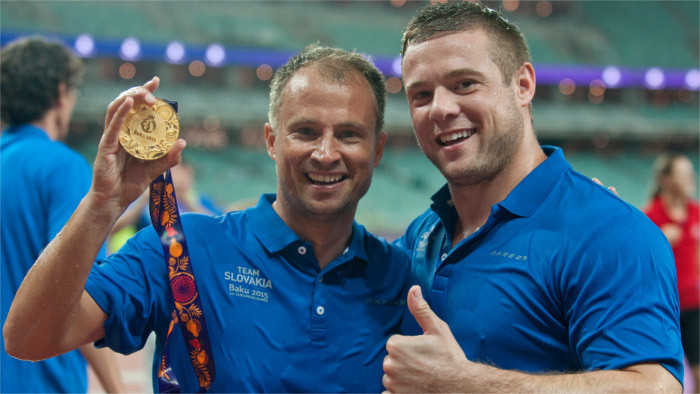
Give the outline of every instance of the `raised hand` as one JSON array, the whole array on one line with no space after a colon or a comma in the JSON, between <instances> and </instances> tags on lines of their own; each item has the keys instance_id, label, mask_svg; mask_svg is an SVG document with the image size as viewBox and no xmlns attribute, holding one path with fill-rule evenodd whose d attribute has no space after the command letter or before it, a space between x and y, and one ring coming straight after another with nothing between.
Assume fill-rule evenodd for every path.
<instances>
[{"instance_id":1,"label":"raised hand","mask_svg":"<svg viewBox=\"0 0 700 394\"><path fill-rule=\"evenodd\" d=\"M385 358L383 365L384 370L383 383L388 392L458 392L466 390L464 384L467 380L470 363L454 337L448 325L433 312L422 296L420 286L413 286L408 292L408 308L422 329L424 334L417 336L394 335L388 339L386 346L388 354Z\"/></svg>"},{"instance_id":2,"label":"raised hand","mask_svg":"<svg viewBox=\"0 0 700 394\"><path fill-rule=\"evenodd\" d=\"M157 160L147 161L134 158L124 150L118 140L119 132L125 121L130 109L138 102L153 106L156 102L154 93L159 85L159 78L155 77L141 86L133 87L123 92L109 104L105 119L105 129L99 145L93 168L93 180L91 193L101 201L101 206L106 209L121 212L133 201L138 198L153 180L159 175L179 162L181 153L185 146L185 140L179 139L167 155Z\"/></svg>"}]
</instances>

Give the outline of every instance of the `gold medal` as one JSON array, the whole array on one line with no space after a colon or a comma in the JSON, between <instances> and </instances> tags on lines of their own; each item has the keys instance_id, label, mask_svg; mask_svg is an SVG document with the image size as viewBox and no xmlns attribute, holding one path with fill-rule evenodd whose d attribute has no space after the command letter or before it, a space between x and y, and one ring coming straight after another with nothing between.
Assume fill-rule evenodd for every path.
<instances>
[{"instance_id":1,"label":"gold medal","mask_svg":"<svg viewBox=\"0 0 700 394\"><path fill-rule=\"evenodd\" d=\"M156 103L153 107L145 104L135 104L127 115L126 121L119 133L119 140L124 149L134 157L145 160L155 160L166 155L177 141L179 133L179 120L175 110L168 102L156 97Z\"/></svg>"}]
</instances>

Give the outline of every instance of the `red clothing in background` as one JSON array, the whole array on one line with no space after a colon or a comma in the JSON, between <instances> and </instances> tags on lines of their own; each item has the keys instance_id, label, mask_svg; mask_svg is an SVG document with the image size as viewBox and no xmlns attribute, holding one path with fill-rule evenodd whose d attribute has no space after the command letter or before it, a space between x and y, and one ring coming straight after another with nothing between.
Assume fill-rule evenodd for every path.
<instances>
[{"instance_id":1,"label":"red clothing in background","mask_svg":"<svg viewBox=\"0 0 700 394\"><path fill-rule=\"evenodd\" d=\"M688 214L685 222L676 222L669 218L665 210L660 197L655 197L644 210L648 217L659 227L671 223L681 226L682 232L680 240L672 249L675 257L680 305L681 310L699 309L700 305L700 273L698 267L698 248L700 236L700 207L697 202L688 200Z\"/></svg>"}]
</instances>

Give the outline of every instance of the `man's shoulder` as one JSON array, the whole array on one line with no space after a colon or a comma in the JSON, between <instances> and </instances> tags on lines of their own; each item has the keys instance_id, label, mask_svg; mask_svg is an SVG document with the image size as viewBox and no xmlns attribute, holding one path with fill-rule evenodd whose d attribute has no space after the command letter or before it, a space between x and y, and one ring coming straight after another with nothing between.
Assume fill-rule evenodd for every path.
<instances>
[{"instance_id":1,"label":"man's shoulder","mask_svg":"<svg viewBox=\"0 0 700 394\"><path fill-rule=\"evenodd\" d=\"M567 233L580 242L586 239L595 240L600 240L606 237L616 240L634 240L633 245L644 239L654 243L663 242L665 238L656 225L640 210L613 193L606 188L597 184L584 175L572 170L564 178L561 185L552 192L540 213L548 223L558 222Z\"/></svg>"},{"instance_id":2,"label":"man's shoulder","mask_svg":"<svg viewBox=\"0 0 700 394\"><path fill-rule=\"evenodd\" d=\"M213 215L201 213L191 212L182 213L181 216L183 225L196 227L203 229L220 228L235 227L245 220L244 211L234 211L218 215Z\"/></svg>"},{"instance_id":3,"label":"man's shoulder","mask_svg":"<svg viewBox=\"0 0 700 394\"><path fill-rule=\"evenodd\" d=\"M589 217L593 215L597 220L610 221L618 219L623 219L627 221L635 221L650 222L643 212L603 186L599 185L586 176L578 172L570 170L558 189L551 194L548 206L554 209L558 208L566 211L563 219L566 220L575 217Z\"/></svg>"}]
</instances>

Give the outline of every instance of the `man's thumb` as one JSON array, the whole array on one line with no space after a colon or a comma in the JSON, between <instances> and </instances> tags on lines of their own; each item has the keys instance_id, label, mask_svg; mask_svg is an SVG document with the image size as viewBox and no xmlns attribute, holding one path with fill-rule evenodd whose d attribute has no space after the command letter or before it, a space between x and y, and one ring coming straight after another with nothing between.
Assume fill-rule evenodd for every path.
<instances>
[{"instance_id":1,"label":"man's thumb","mask_svg":"<svg viewBox=\"0 0 700 394\"><path fill-rule=\"evenodd\" d=\"M416 320L425 334L433 333L437 331L442 320L434 313L422 295L421 287L418 284L411 287L408 293L407 301L409 310Z\"/></svg>"}]
</instances>

